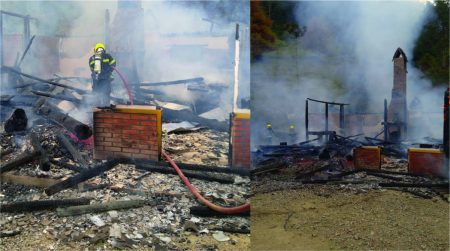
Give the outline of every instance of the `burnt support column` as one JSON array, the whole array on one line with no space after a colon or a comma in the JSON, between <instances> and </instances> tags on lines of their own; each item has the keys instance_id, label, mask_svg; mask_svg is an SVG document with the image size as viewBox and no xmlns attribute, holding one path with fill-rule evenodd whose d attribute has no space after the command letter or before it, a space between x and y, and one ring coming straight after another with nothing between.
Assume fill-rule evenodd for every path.
<instances>
[{"instance_id":1,"label":"burnt support column","mask_svg":"<svg viewBox=\"0 0 450 251\"><path fill-rule=\"evenodd\" d=\"M3 50L4 46L3 29L3 13L0 13L0 64L3 65L4 65L4 52Z\"/></svg>"},{"instance_id":2,"label":"burnt support column","mask_svg":"<svg viewBox=\"0 0 450 251\"><path fill-rule=\"evenodd\" d=\"M387 99L384 99L384 120L383 124L384 128L384 140L387 141L389 140L388 125L388 112Z\"/></svg>"},{"instance_id":3,"label":"burnt support column","mask_svg":"<svg viewBox=\"0 0 450 251\"><path fill-rule=\"evenodd\" d=\"M308 132L309 128L308 130L309 125L308 104L308 100L306 100L305 103L305 128L306 140L309 140L309 136Z\"/></svg>"},{"instance_id":4,"label":"burnt support column","mask_svg":"<svg viewBox=\"0 0 450 251\"><path fill-rule=\"evenodd\" d=\"M449 113L449 102L450 102L449 98L450 92L450 88L447 88L447 91L445 92L444 101L444 124L443 128L444 128L443 136L444 150L446 158L447 163L447 167L448 167L449 155L449 140L450 134L449 130L450 130L449 126L450 122Z\"/></svg>"},{"instance_id":5,"label":"burnt support column","mask_svg":"<svg viewBox=\"0 0 450 251\"><path fill-rule=\"evenodd\" d=\"M28 14L24 19L24 48L26 48L30 40L30 17Z\"/></svg>"},{"instance_id":6,"label":"burnt support column","mask_svg":"<svg viewBox=\"0 0 450 251\"><path fill-rule=\"evenodd\" d=\"M328 122L329 114L329 108L328 104L325 104L325 131L328 131L329 129L329 120Z\"/></svg>"}]
</instances>

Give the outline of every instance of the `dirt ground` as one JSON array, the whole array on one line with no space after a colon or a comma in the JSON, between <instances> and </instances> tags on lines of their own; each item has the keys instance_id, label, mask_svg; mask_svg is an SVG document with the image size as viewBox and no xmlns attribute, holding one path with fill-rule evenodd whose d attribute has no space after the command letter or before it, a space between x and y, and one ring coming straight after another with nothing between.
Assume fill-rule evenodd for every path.
<instances>
[{"instance_id":1,"label":"dirt ground","mask_svg":"<svg viewBox=\"0 0 450 251\"><path fill-rule=\"evenodd\" d=\"M316 185L301 189L262 193L256 193L251 199L252 206L251 221L252 232L251 237L251 244L252 250L361 250L365 249L378 250L382 249L393 250L449 250L449 203L439 198L427 199L418 198L402 192L389 190L370 190L365 193L358 193L340 189L336 186Z\"/></svg>"}]
</instances>

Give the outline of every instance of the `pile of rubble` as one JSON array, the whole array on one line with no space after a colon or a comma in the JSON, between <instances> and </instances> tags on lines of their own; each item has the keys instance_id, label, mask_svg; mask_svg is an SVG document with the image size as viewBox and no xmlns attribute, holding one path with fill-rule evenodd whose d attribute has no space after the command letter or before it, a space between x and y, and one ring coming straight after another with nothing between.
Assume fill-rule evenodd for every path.
<instances>
[{"instance_id":1,"label":"pile of rubble","mask_svg":"<svg viewBox=\"0 0 450 251\"><path fill-rule=\"evenodd\" d=\"M91 145L72 140L68 132L50 123L43 123L25 132L12 134L0 133L1 153L2 186L0 191L1 209L0 223L2 231L2 245L7 249L59 249L70 247L83 248L94 247L106 249L126 247L144 249L150 248L159 249L216 249L221 245L232 245L237 248L248 248L250 227L248 213L236 216L223 215L201 206L177 176L172 174L170 166L165 162L132 163L120 163L100 162L92 160ZM224 206L234 206L244 204L250 196L248 172L227 168L226 154L228 150L228 134L210 130L190 133L164 135L163 146L177 162L192 163L180 166L194 185L208 200ZM10 169L3 168L25 154L36 152L41 153L17 163ZM33 137L37 137L41 150L36 150L36 144L31 142ZM47 159L43 160L43 154Z\"/></svg>"},{"instance_id":2,"label":"pile of rubble","mask_svg":"<svg viewBox=\"0 0 450 251\"><path fill-rule=\"evenodd\" d=\"M430 175L412 173L408 172L408 163L405 158L406 147L399 144L387 144L382 141L365 137L366 142L336 135L338 140L332 139L324 145L311 144L312 140L292 145L279 145L261 146L254 156L256 160L256 168L252 170L253 180L252 186L255 193L290 189L307 188L314 188L318 185L326 185L359 193L364 193L371 189L391 189L409 193L421 198L428 199L435 197L440 197L448 202L448 179L438 177ZM382 157L380 168L372 168L356 166L353 151L357 146L385 145L381 149Z\"/></svg>"}]
</instances>

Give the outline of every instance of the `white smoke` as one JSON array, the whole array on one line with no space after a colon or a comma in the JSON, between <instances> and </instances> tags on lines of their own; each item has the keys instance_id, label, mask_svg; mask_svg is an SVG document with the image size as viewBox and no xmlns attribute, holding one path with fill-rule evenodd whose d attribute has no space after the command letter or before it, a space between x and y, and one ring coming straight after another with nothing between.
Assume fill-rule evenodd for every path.
<instances>
[{"instance_id":1,"label":"white smoke","mask_svg":"<svg viewBox=\"0 0 450 251\"><path fill-rule=\"evenodd\" d=\"M401 47L409 58L407 80L408 104L417 96L427 112L440 112L443 93L442 88L432 89L431 84L411 63L414 44L426 19L430 14L429 9L424 3L407 1L390 2L384 1L366 2L320 1L318 2L300 2L296 11L299 25L308 27L305 35L297 40L288 41L285 49L291 53L275 52L264 56L262 60L252 65L252 98L255 102L254 106L261 116L252 116L255 120L254 127L264 132L264 122L269 121L275 124L275 129L283 130L290 123L295 123L302 128L297 132L304 135L304 100L308 97L323 100L351 103L349 107L352 112L369 113L383 113L383 101L386 97L390 101L393 84L393 69L392 56L397 48ZM433 123L433 131L442 131L442 123ZM252 132L255 140L253 145L257 145L258 130ZM431 136L442 137L442 133ZM296 117L294 121L288 117Z\"/></svg>"}]
</instances>

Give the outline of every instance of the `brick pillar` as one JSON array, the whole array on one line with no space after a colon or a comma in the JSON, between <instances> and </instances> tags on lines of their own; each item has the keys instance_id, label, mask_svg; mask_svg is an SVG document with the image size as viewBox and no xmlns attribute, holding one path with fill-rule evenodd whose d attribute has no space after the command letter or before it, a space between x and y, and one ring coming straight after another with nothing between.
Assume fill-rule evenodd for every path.
<instances>
[{"instance_id":1,"label":"brick pillar","mask_svg":"<svg viewBox=\"0 0 450 251\"><path fill-rule=\"evenodd\" d=\"M231 166L241 168L250 168L251 164L250 155L250 110L243 110L238 113L233 113L231 116L230 150L231 156Z\"/></svg>"},{"instance_id":2,"label":"brick pillar","mask_svg":"<svg viewBox=\"0 0 450 251\"><path fill-rule=\"evenodd\" d=\"M94 159L105 159L108 157L124 157L155 160L159 161L161 157L162 141L162 122L161 124L162 111L152 106L145 106L135 105L133 106L119 105L111 110L102 110L98 109L94 110Z\"/></svg>"},{"instance_id":3,"label":"brick pillar","mask_svg":"<svg viewBox=\"0 0 450 251\"><path fill-rule=\"evenodd\" d=\"M406 139L407 129L408 116L406 95L407 87L407 83L406 78L407 70L406 66L408 61L406 56L402 49L398 48L395 53L393 57L393 85L391 102L390 102L388 110L388 123L398 123L398 125L389 128L389 141L397 141Z\"/></svg>"},{"instance_id":4,"label":"brick pillar","mask_svg":"<svg viewBox=\"0 0 450 251\"><path fill-rule=\"evenodd\" d=\"M356 169L381 169L381 148L377 146L361 146L363 147L358 147L353 149L354 160L354 164Z\"/></svg>"}]
</instances>

